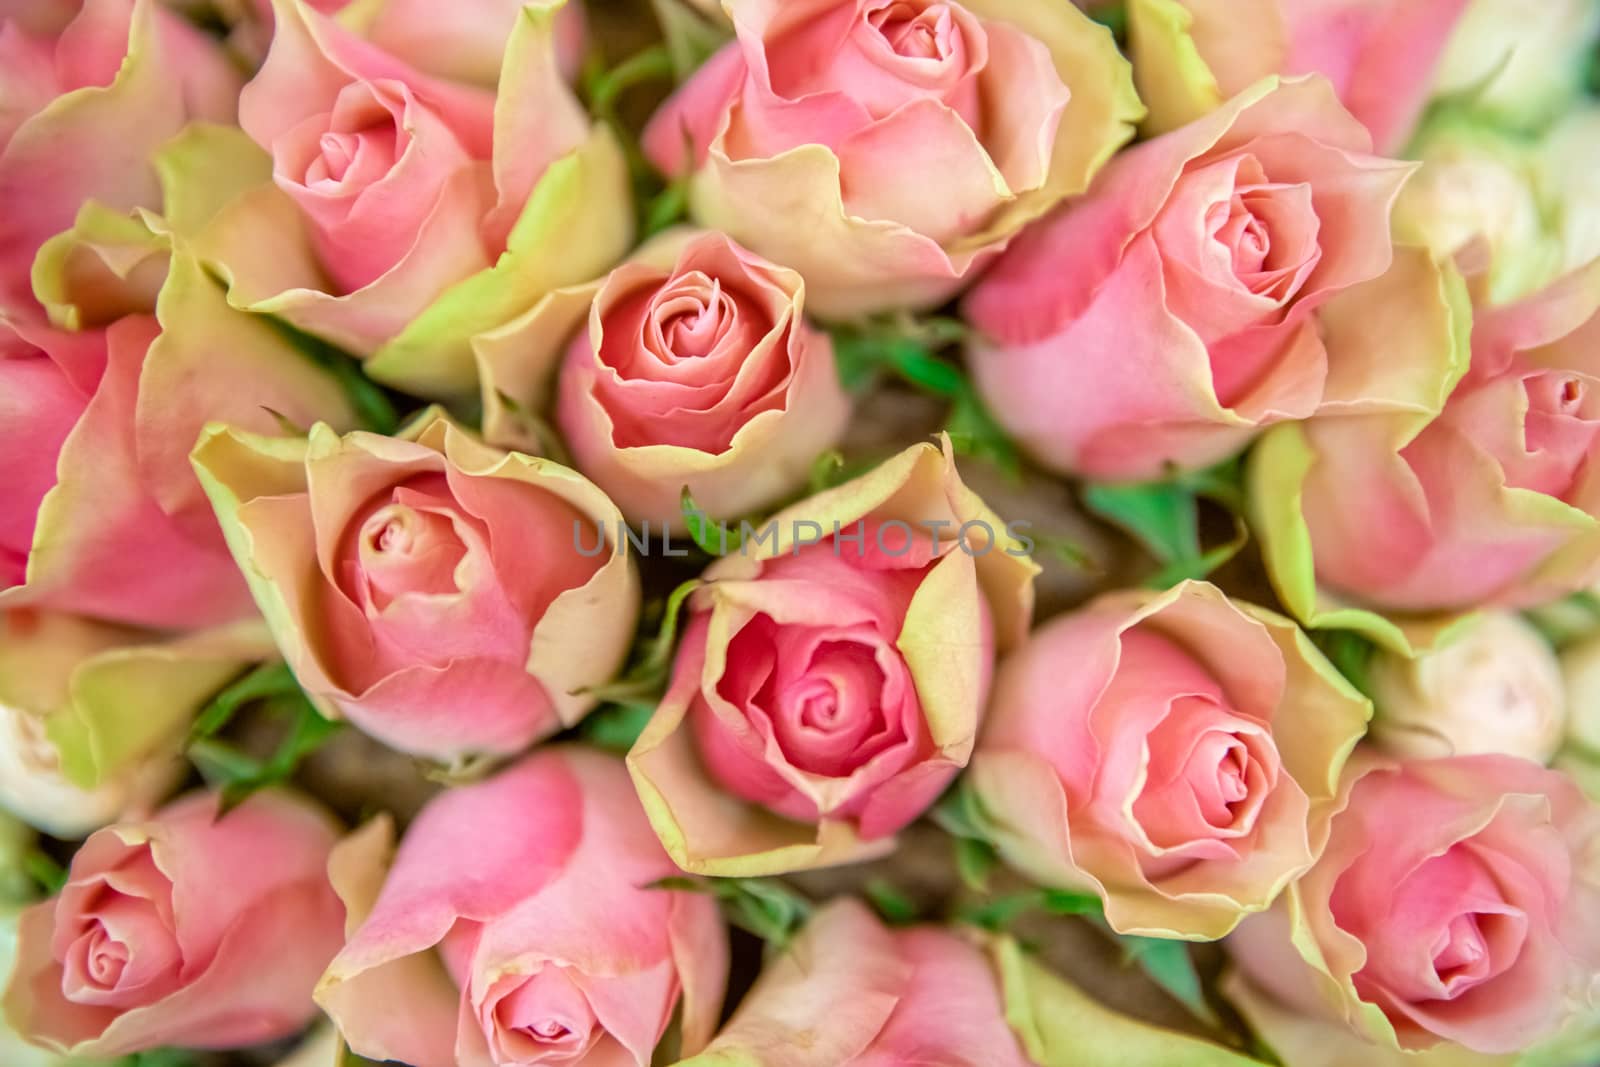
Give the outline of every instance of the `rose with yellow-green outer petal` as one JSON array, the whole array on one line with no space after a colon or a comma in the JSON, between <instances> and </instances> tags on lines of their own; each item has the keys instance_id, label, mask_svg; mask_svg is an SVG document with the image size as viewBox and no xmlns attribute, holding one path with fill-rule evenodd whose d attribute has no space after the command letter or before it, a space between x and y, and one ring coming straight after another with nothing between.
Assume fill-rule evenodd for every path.
<instances>
[{"instance_id":1,"label":"rose with yellow-green outer petal","mask_svg":"<svg viewBox=\"0 0 1600 1067\"><path fill-rule=\"evenodd\" d=\"M706 1051L679 1063L678 1067L858 1067L935 1061L945 1067L1257 1067L1257 1061L1204 1041L1152 1026L1109 1010L1032 959L1011 939L931 926L888 928L858 901L841 897L820 909L783 953L770 959L756 983Z\"/></svg>"},{"instance_id":2,"label":"rose with yellow-green outer petal","mask_svg":"<svg viewBox=\"0 0 1600 1067\"><path fill-rule=\"evenodd\" d=\"M1427 413L1323 419L1275 430L1261 443L1249 462L1250 499L1268 570L1283 602L1307 625L1352 627L1402 653L1448 624L1450 617L1480 606L1525 607L1592 585L1600 568L1600 469L1588 460L1600 442L1600 386L1595 359L1600 331L1600 260L1518 303L1478 309L1471 332L1471 367L1436 418ZM1378 348L1397 360L1405 350L1392 344Z\"/></svg>"},{"instance_id":3,"label":"rose with yellow-green outer petal","mask_svg":"<svg viewBox=\"0 0 1600 1067\"><path fill-rule=\"evenodd\" d=\"M1150 110L1144 132L1158 135L1200 117L1260 79L1272 75L1322 74L1329 79L1344 105L1367 127L1381 153L1399 152L1428 100L1432 75L1468 0L1313 0L1130 0L1127 7L1129 48L1137 89Z\"/></svg>"},{"instance_id":4,"label":"rose with yellow-green outer petal","mask_svg":"<svg viewBox=\"0 0 1600 1067\"><path fill-rule=\"evenodd\" d=\"M1264 909L1321 854L1341 767L1365 731L1372 709L1291 621L1259 607L1230 600L1210 583L1186 582L1170 590L1113 592L1043 625L1000 666L986 723L968 777L986 834L1007 862L1043 885L1100 895L1110 926L1122 933L1205 941L1223 936L1246 915Z\"/></svg>"},{"instance_id":5,"label":"rose with yellow-green outer petal","mask_svg":"<svg viewBox=\"0 0 1600 1067\"><path fill-rule=\"evenodd\" d=\"M559 73L553 31L562 0L527 2L509 35L497 91L427 75L386 54L299 0L279 0L273 50L240 99L241 125L272 159L271 178L238 196L193 238L197 254L226 281L233 306L279 318L364 358L369 377L426 396L462 396L477 388L469 338L520 314L551 289L589 279L620 259L631 241L633 223L626 163L610 129L590 121Z\"/></svg>"},{"instance_id":6,"label":"rose with yellow-green outer petal","mask_svg":"<svg viewBox=\"0 0 1600 1067\"><path fill-rule=\"evenodd\" d=\"M0 806L58 837L78 837L138 807L151 807L178 778L181 741L192 717L212 695L249 665L274 654L270 636L259 622L248 622L172 638L65 615L20 610L0 613L0 767Z\"/></svg>"},{"instance_id":7,"label":"rose with yellow-green outer petal","mask_svg":"<svg viewBox=\"0 0 1600 1067\"><path fill-rule=\"evenodd\" d=\"M1022 542L961 482L948 438L942 445L917 444L850 482L797 503L764 523L749 524L743 545L713 564L690 599L670 687L627 758L640 796L669 855L687 871L724 876L770 874L853 861L892 850L893 834L924 812L967 762L982 718L996 654L1023 640L1031 617L1036 567Z\"/></svg>"},{"instance_id":8,"label":"rose with yellow-green outer petal","mask_svg":"<svg viewBox=\"0 0 1600 1067\"><path fill-rule=\"evenodd\" d=\"M639 584L633 559L618 542L620 514L607 497L579 474L550 460L490 448L432 408L392 438L361 432L341 436L323 424L312 428L308 438L269 438L213 423L202 434L192 459L236 560L294 676L318 707L399 750L444 762L509 755L581 719L597 703L591 689L611 679L627 654L639 608ZM601 551L579 551L594 542L596 524L604 528L608 545Z\"/></svg>"},{"instance_id":9,"label":"rose with yellow-green outer petal","mask_svg":"<svg viewBox=\"0 0 1600 1067\"><path fill-rule=\"evenodd\" d=\"M965 285L1026 225L1087 186L1097 171L1130 137L1142 113L1128 69L1110 34L1069 3L1052 0L922 0L885 6L857 0L727 0L736 37L708 60L654 116L642 139L647 156L666 174L688 177L692 217L804 276L813 313L838 320L896 308L937 306Z\"/></svg>"}]
</instances>

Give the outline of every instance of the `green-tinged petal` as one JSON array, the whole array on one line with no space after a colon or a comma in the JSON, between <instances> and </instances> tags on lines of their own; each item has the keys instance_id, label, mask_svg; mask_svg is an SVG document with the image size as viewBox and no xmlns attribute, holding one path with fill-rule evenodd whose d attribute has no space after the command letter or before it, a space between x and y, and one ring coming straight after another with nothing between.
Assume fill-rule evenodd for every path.
<instances>
[{"instance_id":1,"label":"green-tinged petal","mask_svg":"<svg viewBox=\"0 0 1600 1067\"><path fill-rule=\"evenodd\" d=\"M163 193L162 217L171 230L181 236L195 234L226 205L246 190L271 180L272 165L270 156L237 127L198 122L192 123L155 153L153 160Z\"/></svg>"},{"instance_id":2,"label":"green-tinged petal","mask_svg":"<svg viewBox=\"0 0 1600 1067\"><path fill-rule=\"evenodd\" d=\"M1260 1062L1213 1044L1138 1021L1108 1009L1025 954L1014 940L996 937L989 947L1001 980L1008 1022L1034 1063L1042 1067L1258 1067Z\"/></svg>"},{"instance_id":3,"label":"green-tinged petal","mask_svg":"<svg viewBox=\"0 0 1600 1067\"><path fill-rule=\"evenodd\" d=\"M45 242L34 261L32 277L35 296L43 304L52 323L64 329L77 330L108 323L124 315L151 311L166 273L169 242L138 217L114 210L92 199L81 206L73 226Z\"/></svg>"},{"instance_id":4,"label":"green-tinged petal","mask_svg":"<svg viewBox=\"0 0 1600 1067\"><path fill-rule=\"evenodd\" d=\"M1177 0L1130 0L1127 9L1129 49L1137 92L1150 112L1142 128L1147 135L1158 135L1190 122L1219 106L1223 98L1216 79L1200 53L1190 32L1194 16Z\"/></svg>"}]
</instances>

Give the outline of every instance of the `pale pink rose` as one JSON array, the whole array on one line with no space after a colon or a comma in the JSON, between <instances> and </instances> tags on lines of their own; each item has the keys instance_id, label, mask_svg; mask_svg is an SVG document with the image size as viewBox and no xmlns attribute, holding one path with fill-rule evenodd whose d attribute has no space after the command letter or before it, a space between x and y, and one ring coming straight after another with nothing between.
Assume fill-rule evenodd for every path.
<instances>
[{"instance_id":1,"label":"pale pink rose","mask_svg":"<svg viewBox=\"0 0 1600 1067\"><path fill-rule=\"evenodd\" d=\"M587 690L610 679L627 653L638 611L639 591L633 560L623 551L579 552L579 533L599 525L614 539L621 518L606 496L579 475L553 462L489 448L433 411L394 438L359 432L342 437L320 424L305 438L285 442L212 425L196 447L194 461L241 567L296 678L319 705L401 751L448 761L484 754L507 755L580 719L596 702Z\"/></svg>"},{"instance_id":2,"label":"pale pink rose","mask_svg":"<svg viewBox=\"0 0 1600 1067\"><path fill-rule=\"evenodd\" d=\"M1268 75L1326 75L1348 110L1367 127L1380 150L1397 153L1404 147L1430 95L1437 67L1468 0L1134 0L1128 5L1130 50L1139 92L1151 111L1150 126L1160 133L1195 118Z\"/></svg>"},{"instance_id":3,"label":"pale pink rose","mask_svg":"<svg viewBox=\"0 0 1600 1067\"><path fill-rule=\"evenodd\" d=\"M987 698L995 653L1020 641L1031 615L1035 567L998 517L961 483L946 441L943 454L932 445L913 446L860 478L800 502L754 530L764 537L714 563L693 595L669 690L628 758L646 808L675 861L695 872L722 874L771 872L840 862L892 847L891 835L921 814L967 762Z\"/></svg>"},{"instance_id":4,"label":"pale pink rose","mask_svg":"<svg viewBox=\"0 0 1600 1067\"><path fill-rule=\"evenodd\" d=\"M720 1011L728 969L726 934L714 900L708 895L652 887L677 871L655 840L619 760L583 748L559 747L540 752L484 783L448 791L430 804L409 828L389 867L390 830L385 818L337 849L330 871L347 907L349 939L318 986L317 998L357 1054L424 1067L558 1065L646 1067L674 1016L681 1020L681 1052L692 1055L709 1039Z\"/></svg>"},{"instance_id":5,"label":"pale pink rose","mask_svg":"<svg viewBox=\"0 0 1600 1067\"><path fill-rule=\"evenodd\" d=\"M227 281L234 306L276 316L365 358L369 376L423 395L460 395L477 389L468 338L523 311L551 288L589 278L610 266L629 245L633 222L624 162L613 134L592 122L561 75L557 56L563 0L533 0L512 10L491 4L470 16L504 24L503 56L496 56L498 79L461 80L451 34L424 47L418 35L434 37L440 20L412 18L425 8L383 8L362 37L359 16L332 18L297 0L278 0L271 52L239 98L240 126L271 158L272 182L248 189L219 212L197 243L200 254Z\"/></svg>"},{"instance_id":6,"label":"pale pink rose","mask_svg":"<svg viewBox=\"0 0 1600 1067\"><path fill-rule=\"evenodd\" d=\"M1600 433L1600 272L1599 261L1516 303L1477 310L1472 327L1471 367L1438 417L1419 431L1402 418L1316 420L1257 459L1258 474L1287 499L1298 499L1318 584L1332 593L1375 607L1406 612L1457 610L1488 604L1523 608L1592 585L1600 571L1600 464L1593 462ZM1282 479L1293 467L1304 475L1298 486Z\"/></svg>"},{"instance_id":7,"label":"pale pink rose","mask_svg":"<svg viewBox=\"0 0 1600 1067\"><path fill-rule=\"evenodd\" d=\"M1348 768L1324 855L1272 910L1243 924L1228 941L1234 957L1258 986L1306 1015L1343 1023L1368 1040L1391 1049L1423 1050L1449 1041L1481 1053L1515 1053L1552 1034L1574 1009L1591 1000L1600 966L1600 814L1565 775L1517 757L1485 755L1398 763L1374 756L1359 756Z\"/></svg>"},{"instance_id":8,"label":"pale pink rose","mask_svg":"<svg viewBox=\"0 0 1600 1067\"><path fill-rule=\"evenodd\" d=\"M675 523L685 485L706 513L723 518L750 514L804 486L817 456L837 442L849 418L849 402L837 380L831 340L804 321L805 289L799 275L754 256L721 234L683 234L653 242L603 280L555 292L508 326L475 339L483 385L486 438L511 448L529 438L516 414L540 412L553 392L556 422L578 468L597 482L633 522ZM559 364L558 384L549 382Z\"/></svg>"},{"instance_id":9,"label":"pale pink rose","mask_svg":"<svg viewBox=\"0 0 1600 1067\"><path fill-rule=\"evenodd\" d=\"M1389 209L1412 165L1370 156L1370 139L1321 79L1260 83L1203 118L1116 156L1088 193L1021 237L964 301L963 311L979 332L968 351L975 379L996 418L1036 459L1052 469L1104 480L1140 480L1213 463L1238 450L1265 424L1310 416L1327 402L1385 396L1384 381L1350 381L1370 356L1365 350L1347 355L1326 345L1316 311L1342 290L1385 276L1394 261L1388 226ZM1403 280L1437 290L1438 279L1418 270Z\"/></svg>"},{"instance_id":10,"label":"pale pink rose","mask_svg":"<svg viewBox=\"0 0 1600 1067\"><path fill-rule=\"evenodd\" d=\"M227 309L217 288L189 261L168 281L165 310L179 324L169 333L153 315L128 315L102 328L72 332L0 318L0 480L0 607L37 606L154 627L192 627L238 618L250 611L249 598L186 457L207 417L227 417L264 432L278 429L277 414L298 422L326 418L347 426L354 418L338 384L266 326ZM223 368L215 358L218 345L227 345L233 361Z\"/></svg>"},{"instance_id":11,"label":"pale pink rose","mask_svg":"<svg viewBox=\"0 0 1600 1067\"><path fill-rule=\"evenodd\" d=\"M1127 68L1106 32L1073 7L1050 0L733 0L726 6L738 38L713 56L660 111L644 134L644 149L656 165L671 175L694 173L690 205L697 221L804 275L815 312L843 318L903 305L937 305L960 288L1024 225L1087 184L1094 172L1128 137L1140 111Z\"/></svg>"},{"instance_id":12,"label":"pale pink rose","mask_svg":"<svg viewBox=\"0 0 1600 1067\"><path fill-rule=\"evenodd\" d=\"M161 206L160 188L151 161L154 151L192 119L232 122L241 81L216 42L153 0L87 0L82 4L19 4L0 9L0 203L15 206L0 214L0 311L15 317L38 315L29 280L34 257L46 238L70 227L83 202L93 199L115 210Z\"/></svg>"},{"instance_id":13,"label":"pale pink rose","mask_svg":"<svg viewBox=\"0 0 1600 1067\"><path fill-rule=\"evenodd\" d=\"M3 1002L8 1024L34 1042L71 1056L109 1057L162 1045L227 1049L290 1037L316 1014L310 996L317 977L341 945L341 909L325 870L338 830L327 814L309 801L282 792L257 794L220 819L216 795L191 793L145 821L116 824L92 835L73 857L69 880L59 896L31 907L21 918L16 966Z\"/></svg>"},{"instance_id":14,"label":"pale pink rose","mask_svg":"<svg viewBox=\"0 0 1600 1067\"><path fill-rule=\"evenodd\" d=\"M1319 855L1340 767L1363 733L1371 709L1290 621L1254 606L1231 602L1213 585L1189 582L1163 593L1113 593L1042 627L1002 665L970 775L971 785L1003 858L1043 884L1102 895L1108 921L1121 932L1188 938L1219 938L1249 913L1262 910Z\"/></svg>"}]
</instances>

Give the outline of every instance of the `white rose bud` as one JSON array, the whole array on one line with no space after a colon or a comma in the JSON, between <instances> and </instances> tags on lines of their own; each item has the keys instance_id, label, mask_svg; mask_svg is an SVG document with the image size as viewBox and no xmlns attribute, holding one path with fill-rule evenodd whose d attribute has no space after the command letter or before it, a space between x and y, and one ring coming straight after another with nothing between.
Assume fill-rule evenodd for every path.
<instances>
[{"instance_id":1,"label":"white rose bud","mask_svg":"<svg viewBox=\"0 0 1600 1067\"><path fill-rule=\"evenodd\" d=\"M1448 645L1413 660L1380 651L1372 660L1368 677L1376 711L1370 736L1382 748L1402 758L1432 758L1459 755L1499 753L1548 762L1562 743L1565 726L1565 699L1561 666L1541 634L1515 614L1490 613Z\"/></svg>"},{"instance_id":2,"label":"white rose bud","mask_svg":"<svg viewBox=\"0 0 1600 1067\"><path fill-rule=\"evenodd\" d=\"M1435 73L1434 92L1439 95L1459 95L1469 98L1475 109L1501 122L1531 130L1546 123L1580 94L1586 66L1600 32L1600 7L1591 0L1472 0L1456 25Z\"/></svg>"}]
</instances>

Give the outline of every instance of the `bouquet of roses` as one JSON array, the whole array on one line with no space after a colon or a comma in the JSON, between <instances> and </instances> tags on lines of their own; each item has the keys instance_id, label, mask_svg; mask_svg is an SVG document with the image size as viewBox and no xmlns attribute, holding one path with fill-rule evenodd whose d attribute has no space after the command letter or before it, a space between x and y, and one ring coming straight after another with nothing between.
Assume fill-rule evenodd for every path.
<instances>
[{"instance_id":1,"label":"bouquet of roses","mask_svg":"<svg viewBox=\"0 0 1600 1067\"><path fill-rule=\"evenodd\" d=\"M1594 1067L1600 1039L1600 0L0 0L0 1067L670 1067Z\"/></svg>"}]
</instances>

